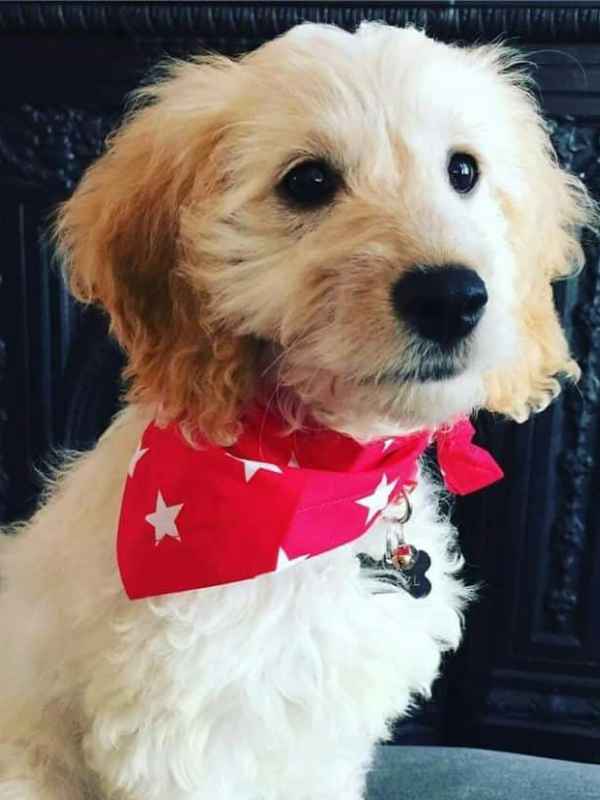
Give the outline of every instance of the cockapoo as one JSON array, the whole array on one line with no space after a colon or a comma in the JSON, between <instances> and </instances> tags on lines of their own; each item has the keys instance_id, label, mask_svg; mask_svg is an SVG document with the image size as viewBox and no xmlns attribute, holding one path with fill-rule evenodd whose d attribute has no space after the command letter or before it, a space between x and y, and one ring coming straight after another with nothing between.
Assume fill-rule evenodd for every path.
<instances>
[{"instance_id":1,"label":"cockapoo","mask_svg":"<svg viewBox=\"0 0 600 800\"><path fill-rule=\"evenodd\" d=\"M594 209L580 181L560 169L516 54L497 45L463 48L438 43L417 30L368 23L351 34L331 26L304 24L237 61L215 56L171 63L156 82L140 92L121 128L58 213L57 236L75 296L106 308L114 333L128 354L129 402L91 452L70 460L54 480L34 518L0 541L0 800L359 800L376 743L387 738L390 722L431 689L443 652L457 647L468 589L461 581L455 530L438 510L438 491L423 468L408 481L384 472L373 492L347 498L335 543L304 554L280 548L276 564L255 528L262 513L269 533L284 504L274 481L303 466L291 450L288 464L235 451L252 419L282 422L268 447L315 432L329 441L394 462L387 450L440 435L481 407L521 420L547 405L560 389L556 376L578 377L552 301L551 281L572 272L582 261L577 231L592 222ZM139 534L153 549L115 554L117 529L134 475L142 493L150 468L190 479L178 461L150 461L148 439L166 434L184 455L206 453L228 475L240 470L240 491L217 479L226 499L197 505L240 516L240 526L225 525L201 545L220 578L173 590L168 558L207 526L183 530L185 503L163 489L144 510ZM425 589L416 593L400 573L419 553L427 556ZM346 538L342 528L353 512L369 530ZM201 555L174 570L208 569ZM246 486L269 486L246 506ZM199 498L210 470L195 476Z\"/></svg>"}]
</instances>

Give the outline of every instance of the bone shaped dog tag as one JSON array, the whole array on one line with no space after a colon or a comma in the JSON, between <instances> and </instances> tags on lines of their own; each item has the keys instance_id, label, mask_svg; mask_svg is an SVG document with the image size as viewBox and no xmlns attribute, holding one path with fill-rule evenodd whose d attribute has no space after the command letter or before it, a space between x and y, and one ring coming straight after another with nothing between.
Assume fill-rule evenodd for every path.
<instances>
[{"instance_id":1,"label":"bone shaped dog tag","mask_svg":"<svg viewBox=\"0 0 600 800\"><path fill-rule=\"evenodd\" d=\"M410 565L400 568L401 574L405 582L404 585L406 589L414 598L419 599L427 596L431 591L431 584L426 575L431 566L431 559L429 555L426 551L413 548L414 552Z\"/></svg>"},{"instance_id":2,"label":"bone shaped dog tag","mask_svg":"<svg viewBox=\"0 0 600 800\"><path fill-rule=\"evenodd\" d=\"M431 558L425 550L419 550L411 545L401 544L381 559L377 560L362 552L358 557L362 568L371 570L376 578L381 581L403 589L416 599L426 597L431 591L431 584L426 575L431 566Z\"/></svg>"}]
</instances>

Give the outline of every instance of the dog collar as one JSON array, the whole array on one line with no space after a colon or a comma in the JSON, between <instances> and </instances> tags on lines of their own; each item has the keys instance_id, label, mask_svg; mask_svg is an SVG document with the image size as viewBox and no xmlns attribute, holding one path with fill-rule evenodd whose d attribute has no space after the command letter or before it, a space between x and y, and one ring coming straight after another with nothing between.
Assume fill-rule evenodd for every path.
<instances>
[{"instance_id":1,"label":"dog collar","mask_svg":"<svg viewBox=\"0 0 600 800\"><path fill-rule=\"evenodd\" d=\"M362 537L384 509L417 479L418 459L431 442L436 442L438 461L447 490L460 495L475 491L500 479L503 473L489 453L471 442L475 431L466 418L451 427L380 440L363 445L343 434L321 428L288 431L280 415L257 406L245 416L243 432L234 446L222 448L199 438L190 444L176 421L162 428L151 422L130 462L123 494L117 536L117 561L127 597L135 599L243 581L268 572L277 572Z\"/></svg>"}]
</instances>

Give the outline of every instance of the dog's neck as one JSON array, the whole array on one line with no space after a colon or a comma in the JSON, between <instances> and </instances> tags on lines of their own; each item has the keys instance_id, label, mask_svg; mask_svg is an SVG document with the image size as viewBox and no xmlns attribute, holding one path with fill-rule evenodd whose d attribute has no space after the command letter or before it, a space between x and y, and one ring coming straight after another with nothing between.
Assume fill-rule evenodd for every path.
<instances>
[{"instance_id":1,"label":"dog's neck","mask_svg":"<svg viewBox=\"0 0 600 800\"><path fill-rule=\"evenodd\" d=\"M468 392L461 383L452 392L451 381L446 382L446 393L430 390L430 402L425 402L413 386L398 386L398 392L379 393L376 387L350 381L335 373L287 363L285 354L279 346L265 342L259 354L258 373L261 377L255 399L269 408L276 408L292 428L301 428L309 418L332 430L350 436L363 444L384 438L408 435L425 429L433 431L441 427L452 426L458 419L468 416L481 399L471 386Z\"/></svg>"},{"instance_id":2,"label":"dog's neck","mask_svg":"<svg viewBox=\"0 0 600 800\"><path fill-rule=\"evenodd\" d=\"M362 444L366 444L372 441L408 435L423 430L426 426L393 419L366 409L354 410L350 403L344 404L338 399L327 398L323 401L314 401L307 403L302 396L290 388L264 385L257 395L257 401L269 408L276 409L293 429L301 428L310 420L331 430L351 437Z\"/></svg>"}]
</instances>

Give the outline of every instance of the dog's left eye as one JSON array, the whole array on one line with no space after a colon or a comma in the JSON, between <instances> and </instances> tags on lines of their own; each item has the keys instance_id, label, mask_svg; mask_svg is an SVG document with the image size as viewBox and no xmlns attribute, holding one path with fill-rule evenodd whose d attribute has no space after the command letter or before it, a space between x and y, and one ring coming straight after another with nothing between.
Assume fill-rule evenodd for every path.
<instances>
[{"instance_id":1,"label":"dog's left eye","mask_svg":"<svg viewBox=\"0 0 600 800\"><path fill-rule=\"evenodd\" d=\"M285 175L279 185L279 190L286 200L304 208L315 208L326 204L331 201L337 190L339 185L338 177L331 167L325 162L321 160L309 160L296 165Z\"/></svg>"},{"instance_id":2,"label":"dog's left eye","mask_svg":"<svg viewBox=\"0 0 600 800\"><path fill-rule=\"evenodd\" d=\"M479 177L479 168L477 162L474 157L466 153L457 152L452 155L448 164L448 176L451 184L455 191L462 194L468 193L473 189L477 182Z\"/></svg>"}]
</instances>

